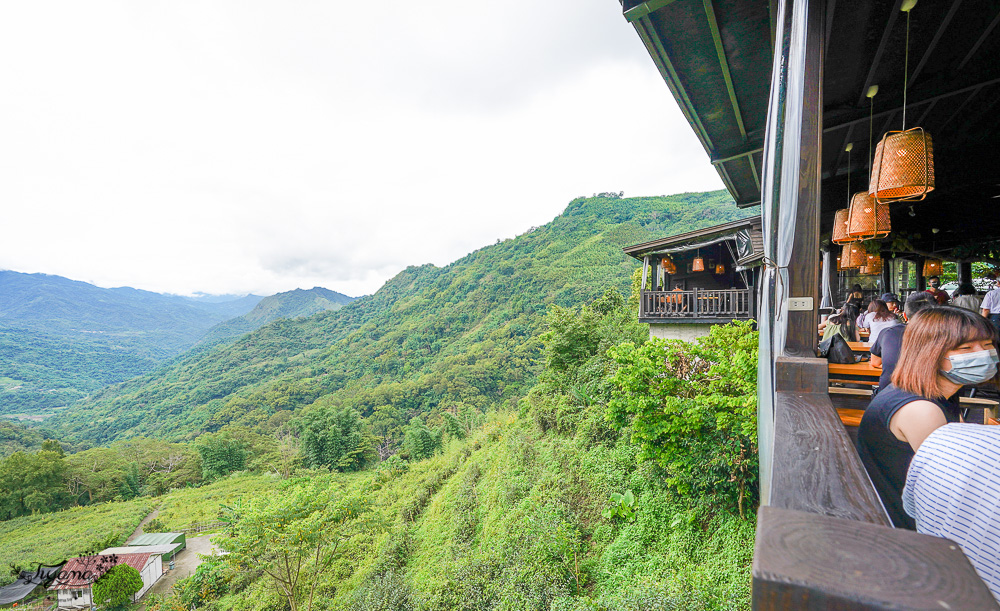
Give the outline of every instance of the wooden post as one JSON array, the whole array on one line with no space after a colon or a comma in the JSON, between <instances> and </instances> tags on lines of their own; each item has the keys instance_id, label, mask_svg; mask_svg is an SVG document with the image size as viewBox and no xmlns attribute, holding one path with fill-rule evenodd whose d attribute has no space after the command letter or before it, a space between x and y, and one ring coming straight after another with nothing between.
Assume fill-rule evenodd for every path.
<instances>
[{"instance_id":1,"label":"wooden post","mask_svg":"<svg viewBox=\"0 0 1000 611\"><path fill-rule=\"evenodd\" d=\"M804 36L792 36L792 58L802 57L802 61L790 60L789 70L799 70L800 74L789 74L789 88L784 131L784 149L792 151L799 160L797 189L782 189L781 206L783 219L794 216L793 242L789 256L781 258L787 261L787 298L812 298L812 309L788 311L788 323L784 355L800 357L814 357L816 353L819 295L819 251L822 141L823 85L823 62L825 29L825 0L793 0L792 17L796 27L804 27ZM798 91L790 84L802 82L802 90ZM795 199L786 196L795 192Z\"/></svg>"},{"instance_id":2,"label":"wooden post","mask_svg":"<svg viewBox=\"0 0 1000 611\"><path fill-rule=\"evenodd\" d=\"M698 317L700 311L699 296L699 291L697 287L694 287L693 292L693 304L692 308L694 316Z\"/></svg>"},{"instance_id":3,"label":"wooden post","mask_svg":"<svg viewBox=\"0 0 1000 611\"><path fill-rule=\"evenodd\" d=\"M916 257L914 263L915 270L916 290L918 291L922 291L926 289L925 279L923 275L923 271L924 257Z\"/></svg>"},{"instance_id":4,"label":"wooden post","mask_svg":"<svg viewBox=\"0 0 1000 611\"><path fill-rule=\"evenodd\" d=\"M973 280L971 262L967 261L960 261L957 263L958 279L958 283L967 282L972 282Z\"/></svg>"}]
</instances>

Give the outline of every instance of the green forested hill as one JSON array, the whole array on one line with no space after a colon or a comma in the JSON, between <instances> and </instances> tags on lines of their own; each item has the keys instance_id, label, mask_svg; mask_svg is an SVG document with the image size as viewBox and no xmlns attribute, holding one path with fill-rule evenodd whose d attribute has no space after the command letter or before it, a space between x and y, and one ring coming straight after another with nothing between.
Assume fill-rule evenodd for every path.
<instances>
[{"instance_id":1,"label":"green forested hill","mask_svg":"<svg viewBox=\"0 0 1000 611\"><path fill-rule=\"evenodd\" d=\"M290 411L315 402L322 406L349 406L384 423L384 434L405 424L412 416L455 402L485 410L524 393L533 379L541 347L535 337L548 304L574 305L599 297L609 285L626 291L635 263L621 252L625 245L745 217L724 191L639 198L600 197L575 199L552 223L479 250L443 268L428 265L407 268L371 296L361 298L336 311L323 312L303 320L280 320L230 343L182 357L154 373L105 390L47 422L71 439L84 439L99 443L139 435L183 440L231 423L259 427L286 420Z\"/></svg>"},{"instance_id":2,"label":"green forested hill","mask_svg":"<svg viewBox=\"0 0 1000 611\"><path fill-rule=\"evenodd\" d=\"M304 317L323 311L334 311L351 302L354 298L320 287L311 289L298 289L262 298L250 312L221 323L209 330L199 342L200 345L209 346L231 338L242 336L276 320Z\"/></svg>"},{"instance_id":3,"label":"green forested hill","mask_svg":"<svg viewBox=\"0 0 1000 611\"><path fill-rule=\"evenodd\" d=\"M150 371L159 364L189 348L214 324L250 310L256 302L253 298L233 299L218 304L127 288L107 289L57 276L0 271L0 413L39 413L48 408L65 406L106 385L120 382Z\"/></svg>"}]
</instances>

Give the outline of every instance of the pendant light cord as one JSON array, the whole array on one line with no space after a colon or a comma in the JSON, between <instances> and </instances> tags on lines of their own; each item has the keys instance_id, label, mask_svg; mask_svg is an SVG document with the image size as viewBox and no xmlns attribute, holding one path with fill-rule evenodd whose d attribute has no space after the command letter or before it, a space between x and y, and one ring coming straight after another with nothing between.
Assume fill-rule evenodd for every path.
<instances>
[{"instance_id":1,"label":"pendant light cord","mask_svg":"<svg viewBox=\"0 0 1000 611\"><path fill-rule=\"evenodd\" d=\"M903 108L902 114L903 124L903 131L906 131L906 113L907 99L908 77L908 56L909 42L910 20L910 11L907 11L906 30L906 38L904 58L904 75Z\"/></svg>"}]
</instances>

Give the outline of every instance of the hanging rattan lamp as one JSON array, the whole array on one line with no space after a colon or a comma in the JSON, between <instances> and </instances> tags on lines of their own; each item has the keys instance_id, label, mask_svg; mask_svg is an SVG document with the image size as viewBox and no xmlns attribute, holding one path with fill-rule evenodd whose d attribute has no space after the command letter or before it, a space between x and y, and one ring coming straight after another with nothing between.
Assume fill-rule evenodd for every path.
<instances>
[{"instance_id":1,"label":"hanging rattan lamp","mask_svg":"<svg viewBox=\"0 0 1000 611\"><path fill-rule=\"evenodd\" d=\"M923 266L922 275L926 278L933 276L939 276L942 272L943 261L939 259L926 259Z\"/></svg>"},{"instance_id":2,"label":"hanging rattan lamp","mask_svg":"<svg viewBox=\"0 0 1000 611\"><path fill-rule=\"evenodd\" d=\"M700 249L697 256L693 259L692 264L692 272L701 272L705 271L705 263L704 259L700 255Z\"/></svg>"},{"instance_id":3,"label":"hanging rattan lamp","mask_svg":"<svg viewBox=\"0 0 1000 611\"><path fill-rule=\"evenodd\" d=\"M881 203L900 201L918 201L924 199L935 187L933 147L931 135L919 127L908 130L887 132L876 148L871 181L869 187L869 194Z\"/></svg>"},{"instance_id":4,"label":"hanging rattan lamp","mask_svg":"<svg viewBox=\"0 0 1000 611\"><path fill-rule=\"evenodd\" d=\"M676 274L677 272L676 264L669 258L665 258L661 261L661 265L664 271L668 274Z\"/></svg>"},{"instance_id":5,"label":"hanging rattan lamp","mask_svg":"<svg viewBox=\"0 0 1000 611\"><path fill-rule=\"evenodd\" d=\"M887 237L891 232L890 212L888 204L878 202L867 193L859 192L853 195L849 211L847 227L847 234L849 238L854 240Z\"/></svg>"},{"instance_id":6,"label":"hanging rattan lamp","mask_svg":"<svg viewBox=\"0 0 1000 611\"><path fill-rule=\"evenodd\" d=\"M841 264L842 258L841 254L836 257L836 268L838 272L843 271L842 262Z\"/></svg>"},{"instance_id":7,"label":"hanging rattan lamp","mask_svg":"<svg viewBox=\"0 0 1000 611\"><path fill-rule=\"evenodd\" d=\"M725 274L726 270L725 265L721 263L720 263L715 266L714 271L715 275L721 275Z\"/></svg>"},{"instance_id":8,"label":"hanging rattan lamp","mask_svg":"<svg viewBox=\"0 0 1000 611\"><path fill-rule=\"evenodd\" d=\"M847 235L847 229L849 217L849 208L837 210L834 219L832 231L831 242L840 245L848 243L853 240Z\"/></svg>"},{"instance_id":9,"label":"hanging rattan lamp","mask_svg":"<svg viewBox=\"0 0 1000 611\"><path fill-rule=\"evenodd\" d=\"M864 275L878 275L882 273L883 267L883 258L879 255L873 255L869 254L865 265L860 268L860 273Z\"/></svg>"},{"instance_id":10,"label":"hanging rattan lamp","mask_svg":"<svg viewBox=\"0 0 1000 611\"><path fill-rule=\"evenodd\" d=\"M903 2L902 9L907 15L902 118L902 130L887 132L876 147L872 168L868 193L880 203L900 201L920 201L935 188L933 149L932 137L921 127L906 129L906 97L908 86L908 52L910 11L917 2Z\"/></svg>"},{"instance_id":11,"label":"hanging rattan lamp","mask_svg":"<svg viewBox=\"0 0 1000 611\"><path fill-rule=\"evenodd\" d=\"M867 262L866 253L860 242L852 242L843 246L841 264L841 269L858 269Z\"/></svg>"}]
</instances>

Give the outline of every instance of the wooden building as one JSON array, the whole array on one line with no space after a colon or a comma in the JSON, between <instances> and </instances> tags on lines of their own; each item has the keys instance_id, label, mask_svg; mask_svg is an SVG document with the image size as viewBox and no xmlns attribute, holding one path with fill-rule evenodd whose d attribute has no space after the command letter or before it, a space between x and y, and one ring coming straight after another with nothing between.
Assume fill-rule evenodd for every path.
<instances>
[{"instance_id":1,"label":"wooden building","mask_svg":"<svg viewBox=\"0 0 1000 611\"><path fill-rule=\"evenodd\" d=\"M623 251L644 263L640 296L639 322L649 324L650 337L687 340L707 334L712 325L754 318L757 298L756 290L763 253L763 242L760 217L744 219L627 247Z\"/></svg>"},{"instance_id":2,"label":"wooden building","mask_svg":"<svg viewBox=\"0 0 1000 611\"><path fill-rule=\"evenodd\" d=\"M761 204L765 265L760 282L759 428L762 506L759 512L753 568L754 609L995 609L998 605L959 548L949 541L893 529L831 401L827 362L815 357L822 274L835 281L835 220L855 192L867 191L876 145L886 132L920 127L933 136L933 189L922 199L887 204L892 233L885 239L863 242L866 254L881 255L887 288L891 288L893 261L911 261L922 276L926 260L958 260L960 275L968 278L971 261L1000 261L1000 156L995 153L1000 127L1000 6L993 0L920 0L910 12L913 0L621 0L625 19L633 26L738 207Z\"/></svg>"}]
</instances>

